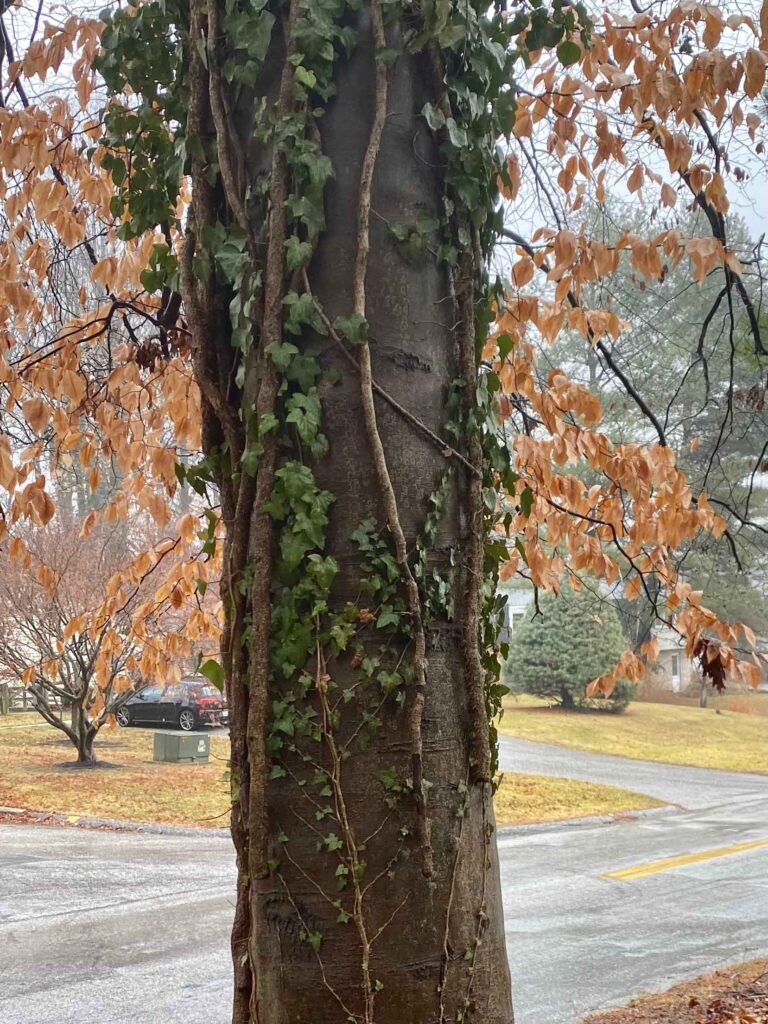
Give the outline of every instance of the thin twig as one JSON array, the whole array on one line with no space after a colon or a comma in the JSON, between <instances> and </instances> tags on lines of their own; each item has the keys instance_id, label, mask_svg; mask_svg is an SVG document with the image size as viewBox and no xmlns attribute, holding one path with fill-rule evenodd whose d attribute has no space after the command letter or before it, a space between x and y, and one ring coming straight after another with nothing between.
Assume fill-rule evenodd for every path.
<instances>
[{"instance_id":1,"label":"thin twig","mask_svg":"<svg viewBox=\"0 0 768 1024\"><path fill-rule=\"evenodd\" d=\"M432 430L414 414L403 406L392 396L372 377L371 384L373 391L385 401L399 414L436 445L445 457L454 459L459 462L471 473L477 475L477 469L470 463L468 459ZM328 317L319 301L313 294L306 270L303 270L303 278L305 289L312 299L318 314L331 339L337 344L350 364L359 373L361 367Z\"/></svg>"}]
</instances>

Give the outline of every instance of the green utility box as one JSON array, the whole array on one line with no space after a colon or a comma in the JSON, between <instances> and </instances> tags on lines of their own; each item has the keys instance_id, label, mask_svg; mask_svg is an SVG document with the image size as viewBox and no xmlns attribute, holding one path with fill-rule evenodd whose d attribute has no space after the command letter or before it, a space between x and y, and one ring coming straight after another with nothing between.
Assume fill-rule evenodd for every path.
<instances>
[{"instance_id":1,"label":"green utility box","mask_svg":"<svg viewBox=\"0 0 768 1024\"><path fill-rule=\"evenodd\" d=\"M154 742L153 759L157 761L183 763L209 763L210 738L208 734L193 732L180 732L164 730L157 730L154 734Z\"/></svg>"}]
</instances>

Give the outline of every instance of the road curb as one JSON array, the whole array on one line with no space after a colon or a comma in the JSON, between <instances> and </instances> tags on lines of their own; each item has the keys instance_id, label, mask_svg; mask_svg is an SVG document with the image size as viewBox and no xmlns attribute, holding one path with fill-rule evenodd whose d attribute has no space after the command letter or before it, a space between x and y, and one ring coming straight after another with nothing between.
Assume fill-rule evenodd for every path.
<instances>
[{"instance_id":1,"label":"road curb","mask_svg":"<svg viewBox=\"0 0 768 1024\"><path fill-rule=\"evenodd\" d=\"M102 818L63 813L35 811L24 808L0 806L0 818L4 816L23 816L25 823L29 822L50 825L108 830L118 832L131 832L154 835L172 835L192 837L210 836L229 839L230 833L228 828L196 826L178 826L137 822L120 819Z\"/></svg>"},{"instance_id":2,"label":"road curb","mask_svg":"<svg viewBox=\"0 0 768 1024\"><path fill-rule=\"evenodd\" d=\"M509 838L534 834L619 824L632 822L639 818L648 818L672 816L684 810L682 806L667 804L665 806L616 813L608 815L591 816L547 822L501 826L496 829L500 838Z\"/></svg>"}]
</instances>

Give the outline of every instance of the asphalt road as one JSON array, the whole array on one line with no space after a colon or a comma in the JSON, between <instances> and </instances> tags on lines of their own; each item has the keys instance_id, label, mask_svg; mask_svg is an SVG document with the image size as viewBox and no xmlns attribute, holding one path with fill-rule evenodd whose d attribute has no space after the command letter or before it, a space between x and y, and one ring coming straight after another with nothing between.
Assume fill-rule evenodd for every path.
<instances>
[{"instance_id":1,"label":"asphalt road","mask_svg":"<svg viewBox=\"0 0 768 1024\"><path fill-rule=\"evenodd\" d=\"M689 768L603 756L504 738L500 750L501 768L608 783L644 792L687 809L642 815L608 825L537 832L525 828L502 833L499 838L510 959L518 1024L570 1024L589 1011L624 1002L633 995L660 989L723 964L768 954L768 844L630 879L605 878L606 873L692 854L704 854L768 838L768 777Z\"/></svg>"},{"instance_id":2,"label":"asphalt road","mask_svg":"<svg viewBox=\"0 0 768 1024\"><path fill-rule=\"evenodd\" d=\"M733 800L738 801L751 794L765 798L768 793L768 779L765 775L730 772L663 764L574 750L501 736L500 741L500 765L502 770L519 771L584 780L622 787L653 796L658 799L690 809L707 807ZM765 740L768 747L768 727Z\"/></svg>"},{"instance_id":3,"label":"asphalt road","mask_svg":"<svg viewBox=\"0 0 768 1024\"><path fill-rule=\"evenodd\" d=\"M517 1024L570 1024L590 1010L620 1002L639 992L658 989L721 964L768 953L768 845L675 866L656 865L651 873L629 878L605 878L606 873L691 854L702 854L768 838L768 778L636 762L504 739L501 752L502 768L609 782L653 794L687 809L641 816L614 824L503 832L499 838ZM227 838L136 835L9 825L0 827L0 1022L10 1024L228 1024L229 968L227 942L235 874Z\"/></svg>"}]
</instances>

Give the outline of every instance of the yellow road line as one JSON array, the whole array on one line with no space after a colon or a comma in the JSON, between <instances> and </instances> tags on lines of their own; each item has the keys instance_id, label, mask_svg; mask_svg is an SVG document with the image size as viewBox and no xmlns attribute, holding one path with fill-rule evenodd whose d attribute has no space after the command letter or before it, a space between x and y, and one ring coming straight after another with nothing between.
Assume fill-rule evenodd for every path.
<instances>
[{"instance_id":1,"label":"yellow road line","mask_svg":"<svg viewBox=\"0 0 768 1024\"><path fill-rule=\"evenodd\" d=\"M601 877L625 880L631 880L662 872L680 867L734 854L768 846L768 838L764 838L691 854L681 855L647 863L606 873Z\"/></svg>"}]
</instances>

